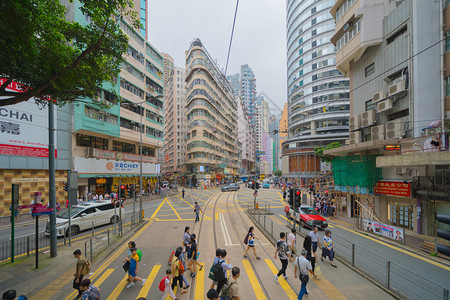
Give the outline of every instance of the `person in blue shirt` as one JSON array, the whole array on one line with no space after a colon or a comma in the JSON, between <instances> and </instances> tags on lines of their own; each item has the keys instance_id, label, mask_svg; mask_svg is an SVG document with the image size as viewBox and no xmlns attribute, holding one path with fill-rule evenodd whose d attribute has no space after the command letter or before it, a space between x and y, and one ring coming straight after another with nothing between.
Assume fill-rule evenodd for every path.
<instances>
[{"instance_id":1,"label":"person in blue shirt","mask_svg":"<svg viewBox=\"0 0 450 300\"><path fill-rule=\"evenodd\" d=\"M27 297L23 295L22 295L18 297L17 298L17 294L16 290L12 289L3 293L2 298L4 300L27 300Z\"/></svg>"}]
</instances>

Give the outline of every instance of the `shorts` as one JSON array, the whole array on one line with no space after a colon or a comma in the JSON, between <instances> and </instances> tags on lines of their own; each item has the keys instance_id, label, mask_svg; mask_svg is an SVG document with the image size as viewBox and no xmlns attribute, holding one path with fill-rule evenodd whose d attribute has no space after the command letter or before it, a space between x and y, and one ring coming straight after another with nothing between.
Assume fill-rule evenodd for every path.
<instances>
[{"instance_id":1,"label":"shorts","mask_svg":"<svg viewBox=\"0 0 450 300\"><path fill-rule=\"evenodd\" d=\"M253 244L248 244L248 246L252 248L256 246Z\"/></svg>"},{"instance_id":2,"label":"shorts","mask_svg":"<svg viewBox=\"0 0 450 300\"><path fill-rule=\"evenodd\" d=\"M137 276L136 271L136 269L134 268L132 269L131 267L128 271L128 275L132 275L130 276L135 277Z\"/></svg>"},{"instance_id":3,"label":"shorts","mask_svg":"<svg viewBox=\"0 0 450 300\"><path fill-rule=\"evenodd\" d=\"M318 242L312 242L312 246L313 252L317 252Z\"/></svg>"}]
</instances>

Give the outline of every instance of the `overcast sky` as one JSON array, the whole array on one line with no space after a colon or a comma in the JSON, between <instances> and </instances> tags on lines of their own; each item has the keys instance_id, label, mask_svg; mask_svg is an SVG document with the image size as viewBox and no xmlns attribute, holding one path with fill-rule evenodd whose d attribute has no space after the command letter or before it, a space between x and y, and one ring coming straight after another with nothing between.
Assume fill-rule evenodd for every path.
<instances>
[{"instance_id":1,"label":"overcast sky","mask_svg":"<svg viewBox=\"0 0 450 300\"><path fill-rule=\"evenodd\" d=\"M281 113L273 108L277 106L282 109L287 98L286 77L286 23L285 16L286 4L285 0L240 0L234 34L227 75L240 72L240 65L249 64L256 76L256 85L258 94L263 91L273 100L275 104L270 104L272 113ZM236 2L235 0L149 0L149 40L159 51L168 53L174 58L176 66L185 67L185 52L189 47L194 38L200 38L210 55L216 59L221 69L225 69L226 61Z\"/></svg>"}]
</instances>

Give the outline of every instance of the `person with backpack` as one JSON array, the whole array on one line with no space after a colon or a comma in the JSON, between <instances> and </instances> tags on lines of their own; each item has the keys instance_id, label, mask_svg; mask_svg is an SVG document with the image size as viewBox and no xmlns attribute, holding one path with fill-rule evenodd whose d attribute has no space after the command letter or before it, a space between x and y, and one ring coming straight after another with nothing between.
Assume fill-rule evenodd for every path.
<instances>
[{"instance_id":1,"label":"person with backpack","mask_svg":"<svg viewBox=\"0 0 450 300\"><path fill-rule=\"evenodd\" d=\"M314 278L318 278L317 277L312 269L310 262L306 259L307 251L308 250L302 249L301 254L301 256L297 257L295 261L295 264L294 277L297 278L297 270L299 270L299 278L301 282L301 287L300 291L298 295L298 300L301 300L305 294L307 297L308 293L306 288L307 282L308 284L309 278L308 273L311 273Z\"/></svg>"},{"instance_id":2,"label":"person with backpack","mask_svg":"<svg viewBox=\"0 0 450 300\"><path fill-rule=\"evenodd\" d=\"M132 247L131 252L131 257L130 259L126 258L130 263L128 271L128 280L130 283L125 287L130 288L132 287L136 284L134 282L140 281L142 282L141 287L143 287L147 279L143 279L137 276L138 263L139 259L139 255L137 253L137 249Z\"/></svg>"},{"instance_id":3,"label":"person with backpack","mask_svg":"<svg viewBox=\"0 0 450 300\"><path fill-rule=\"evenodd\" d=\"M229 257L227 261L225 261L227 255L227 251L223 248L221 252L221 257L218 261L214 266L213 270L214 274L214 278L216 279L217 283L217 291L219 294L221 290L224 285L227 281L226 273L227 271L232 269L232 267L230 263L230 259Z\"/></svg>"},{"instance_id":4,"label":"person with backpack","mask_svg":"<svg viewBox=\"0 0 450 300\"><path fill-rule=\"evenodd\" d=\"M277 253L279 257L282 264L282 268L279 271L277 275L275 275L275 279L277 284L278 284L278 277L283 274L284 278L286 279L289 277L286 275L286 271L288 264L288 258L290 258L290 255L289 248L285 240L285 236L286 236L284 232L280 232L280 240L277 241L276 246L275 254L274 258L277 259Z\"/></svg>"},{"instance_id":5,"label":"person with backpack","mask_svg":"<svg viewBox=\"0 0 450 300\"><path fill-rule=\"evenodd\" d=\"M221 300L240 300L238 284L237 285L237 280L240 276L240 269L237 267L233 267L231 272L231 276L228 278L228 282L226 283L222 289L222 291Z\"/></svg>"},{"instance_id":6,"label":"person with backpack","mask_svg":"<svg viewBox=\"0 0 450 300\"><path fill-rule=\"evenodd\" d=\"M183 270L186 270L187 268L187 266L184 255L180 255L179 259L181 263L183 266ZM181 275L181 276L185 285L185 289L188 289L190 287L189 283L186 278L183 272ZM179 252L183 253L183 251L182 247L179 247L173 252L172 259L176 251L181 251Z\"/></svg>"},{"instance_id":7,"label":"person with backpack","mask_svg":"<svg viewBox=\"0 0 450 300\"><path fill-rule=\"evenodd\" d=\"M222 251L223 250L219 248L217 249L216 250L216 256L213 261L213 264L210 270L210 272L208 278L210 278L212 281L210 288L211 289L209 290L214 289L215 285L217 285L217 281L214 276L214 267L218 262L221 256Z\"/></svg>"},{"instance_id":8,"label":"person with backpack","mask_svg":"<svg viewBox=\"0 0 450 300\"><path fill-rule=\"evenodd\" d=\"M181 294L183 294L187 292L187 291L188 290L183 288L183 283L182 274L184 273L185 269L183 265L180 260L180 256L182 255L182 251L178 247L172 259L171 270L173 275L173 279L171 285L172 291L177 285L178 282L181 289Z\"/></svg>"},{"instance_id":9,"label":"person with backpack","mask_svg":"<svg viewBox=\"0 0 450 300\"><path fill-rule=\"evenodd\" d=\"M81 300L100 300L100 289L91 284L91 280L89 279L85 279L81 282L80 286L80 290L84 291L81 297Z\"/></svg>"},{"instance_id":10,"label":"person with backpack","mask_svg":"<svg viewBox=\"0 0 450 300\"><path fill-rule=\"evenodd\" d=\"M196 235L194 234L191 235L191 240L190 245L191 243L190 251L188 254L188 259L189 259L188 263L188 267L191 271L191 278L195 277L197 273L196 268L197 264L198 265L200 266L199 271L201 271L203 267L202 265L197 262L197 256L198 252L197 248Z\"/></svg>"},{"instance_id":11,"label":"person with backpack","mask_svg":"<svg viewBox=\"0 0 450 300\"><path fill-rule=\"evenodd\" d=\"M244 244L247 245L247 248L244 254L244 258L248 258L247 254L250 248L251 249L252 249L255 256L257 260L261 260L261 258L256 254L255 245L254 243L255 239L259 239L255 237L254 232L253 234L254 228L255 227L251 226L244 240Z\"/></svg>"},{"instance_id":12,"label":"person with backpack","mask_svg":"<svg viewBox=\"0 0 450 300\"><path fill-rule=\"evenodd\" d=\"M160 291L163 292L163 296L162 296L161 300L165 300L166 299L168 295L173 299L178 300L176 297L170 284L172 279L172 271L171 269L167 269L166 272L166 276L160 281L159 286Z\"/></svg>"},{"instance_id":13,"label":"person with backpack","mask_svg":"<svg viewBox=\"0 0 450 300\"><path fill-rule=\"evenodd\" d=\"M80 288L81 281L83 280L83 277L89 274L91 266L91 264L86 258L81 255L81 251L82 250L78 249L73 252L74 257L77 259L76 267L76 271L74 275L73 288L77 290L78 290L78 295L74 298L76 299L80 299L82 294L82 292Z\"/></svg>"},{"instance_id":14,"label":"person with backpack","mask_svg":"<svg viewBox=\"0 0 450 300\"><path fill-rule=\"evenodd\" d=\"M312 239L310 235L306 235L304 239L303 248L304 249L307 251L306 258L311 264L313 273L315 270L315 266L316 258L313 254L312 249Z\"/></svg>"}]
</instances>

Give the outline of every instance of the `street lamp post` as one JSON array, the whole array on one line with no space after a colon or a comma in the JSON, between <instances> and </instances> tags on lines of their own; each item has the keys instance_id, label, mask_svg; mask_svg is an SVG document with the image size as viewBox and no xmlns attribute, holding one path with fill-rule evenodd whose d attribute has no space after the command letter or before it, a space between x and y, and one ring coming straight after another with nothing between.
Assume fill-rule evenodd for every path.
<instances>
[{"instance_id":1,"label":"street lamp post","mask_svg":"<svg viewBox=\"0 0 450 300\"><path fill-rule=\"evenodd\" d=\"M143 131L142 116L144 112L142 106L139 111L140 117L140 147L139 156L140 154L140 158L139 189L139 194L140 192L139 199L140 203L139 204L139 222L143 222L143 203L142 192L143 162L143 139L142 135ZM144 103L148 101L146 100L141 102L135 103L121 103L121 106L130 105L139 105ZM158 96L150 98L151 99L157 99L162 97L163 96L159 95ZM135 214L135 211L133 211L133 214Z\"/></svg>"}]
</instances>

